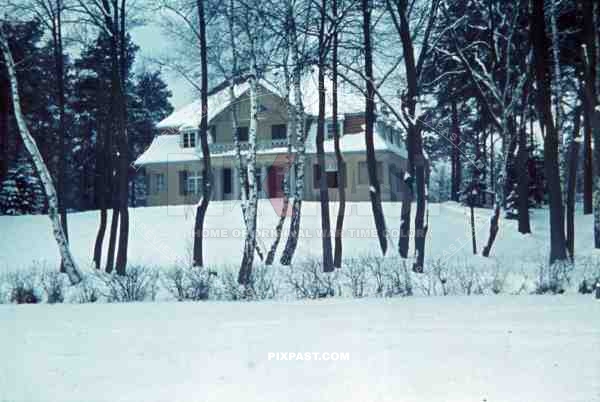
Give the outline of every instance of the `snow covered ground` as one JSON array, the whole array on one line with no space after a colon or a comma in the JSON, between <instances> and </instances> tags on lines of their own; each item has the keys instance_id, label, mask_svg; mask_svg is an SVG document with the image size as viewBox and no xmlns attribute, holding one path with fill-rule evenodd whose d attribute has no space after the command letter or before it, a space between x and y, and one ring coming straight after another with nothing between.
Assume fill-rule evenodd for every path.
<instances>
[{"instance_id":1,"label":"snow covered ground","mask_svg":"<svg viewBox=\"0 0 600 402\"><path fill-rule=\"evenodd\" d=\"M516 231L516 221L501 220L501 227L490 259L472 255L468 210L456 203L430 204L429 223L426 256L430 261L468 261L478 266L498 262L519 266L529 264L536 265L547 260L549 235L547 210L532 210L532 234L523 236ZM130 208L129 263L156 266L167 266L190 259L195 208L188 206L163 207ZM41 216L0 217L0 271L20 269L43 262L55 268L60 261L48 218ZM211 202L205 224L207 233L205 261L209 264L239 264L243 248L242 217L237 202ZM369 203L349 203L345 221L344 256L380 255ZM69 227L72 250L79 263L86 268L90 266L99 216L97 211L69 214ZM304 202L300 238L297 257L320 256L321 242L319 235L320 219L318 202ZM578 256L593 256L592 215L576 214L576 252ZM268 200L261 200L259 210L259 235L265 247L270 246L274 228L278 218ZM393 240L391 252L395 251L399 225L400 203L384 203L387 225ZM479 252L486 241L489 228L489 210L477 210L477 237ZM337 213L337 203L331 203L333 222ZM285 236L279 249L283 248ZM411 240L411 251L415 249Z\"/></svg>"},{"instance_id":2,"label":"snow covered ground","mask_svg":"<svg viewBox=\"0 0 600 402\"><path fill-rule=\"evenodd\" d=\"M237 401L410 402L491 401L594 402L600 400L600 303L589 296L573 295L569 296L513 296L373 299L355 300L332 299L308 302L88 304L84 305L0 305L0 401L22 402L79 401ZM270 360L269 353L348 353L349 360Z\"/></svg>"},{"instance_id":3,"label":"snow covered ground","mask_svg":"<svg viewBox=\"0 0 600 402\"><path fill-rule=\"evenodd\" d=\"M0 402L63 401L279 401L358 401L458 401L523 401L600 402L600 303L591 296L572 293L558 296L509 295L468 297L342 298L296 301L106 304L0 305ZM532 210L533 235L518 235L514 221L504 221L490 259L472 255L467 210L453 202L431 206L427 251L429 272L434 262L467 263L481 271L496 264L503 269L533 275L547 257L548 227L546 210ZM194 209L180 206L131 209L130 262L163 268L189 258ZM0 217L0 273L43 265L54 270L59 260L46 216ZM212 202L207 219L206 260L213 265L239 264L243 239L240 207L230 202ZM344 243L345 257L379 255L369 203L356 203L349 206ZM79 263L89 268L98 218L98 212L71 213L69 224L72 249ZM304 204L298 259L320 255L318 204ZM592 217L578 214L576 254L597 270L592 244ZM270 203L264 199L260 204L259 226L263 244L268 245L277 218ZM384 207L393 243L399 223L399 204L387 203ZM477 236L480 250L487 237L489 210L478 210ZM311 356L311 360L289 360L291 353ZM336 352L349 360L322 360ZM276 353L286 353L287 360L277 360Z\"/></svg>"}]
</instances>

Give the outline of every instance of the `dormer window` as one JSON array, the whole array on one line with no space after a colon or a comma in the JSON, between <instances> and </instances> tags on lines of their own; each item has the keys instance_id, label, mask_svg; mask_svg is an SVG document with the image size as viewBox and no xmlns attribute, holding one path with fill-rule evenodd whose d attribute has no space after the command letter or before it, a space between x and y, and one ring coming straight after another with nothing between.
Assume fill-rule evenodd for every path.
<instances>
[{"instance_id":1,"label":"dormer window","mask_svg":"<svg viewBox=\"0 0 600 402\"><path fill-rule=\"evenodd\" d=\"M196 144L196 132L194 131L186 131L182 132L182 147L185 148L195 148Z\"/></svg>"}]
</instances>

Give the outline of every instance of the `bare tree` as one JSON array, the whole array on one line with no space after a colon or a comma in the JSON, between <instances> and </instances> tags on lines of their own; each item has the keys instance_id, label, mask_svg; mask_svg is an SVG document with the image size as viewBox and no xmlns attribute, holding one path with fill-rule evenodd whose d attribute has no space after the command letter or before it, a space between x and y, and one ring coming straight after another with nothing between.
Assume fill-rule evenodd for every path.
<instances>
[{"instance_id":1,"label":"bare tree","mask_svg":"<svg viewBox=\"0 0 600 402\"><path fill-rule=\"evenodd\" d=\"M545 173L548 184L548 190L550 209L550 263L566 260L565 238L563 208L559 167L558 142L558 136L551 109L551 93L549 87L550 79L547 67L551 63L548 52L549 44L545 32L544 0L533 0L533 10L530 19L530 33L534 53L536 84L537 82L537 106L538 112L542 117L545 130L544 145L544 163Z\"/></svg>"},{"instance_id":2,"label":"bare tree","mask_svg":"<svg viewBox=\"0 0 600 402\"><path fill-rule=\"evenodd\" d=\"M334 133L334 147L336 156L339 203L335 232L334 257L334 267L340 268L342 263L343 246L342 241L342 235L346 205L346 165L342 153L340 143L340 133L338 119L338 58L339 36L339 29L336 23L333 33L332 54L332 63L331 67L332 73L332 121ZM337 0L332 0L332 18L337 21L338 13Z\"/></svg>"},{"instance_id":3,"label":"bare tree","mask_svg":"<svg viewBox=\"0 0 600 402\"><path fill-rule=\"evenodd\" d=\"M202 197L197 207L196 212L194 231L193 260L193 265L203 267L203 230L205 215L208 208L212 191L212 175L210 153L208 142L208 74L206 30L206 24L204 6L205 0L197 0L196 5L197 5L201 62L201 120L199 130L202 152L202 162L203 166L202 177Z\"/></svg>"},{"instance_id":4,"label":"bare tree","mask_svg":"<svg viewBox=\"0 0 600 402\"><path fill-rule=\"evenodd\" d=\"M327 46L325 40L325 28L327 9L325 0L322 0L320 8L319 42L318 55L318 76L319 106L316 139L317 157L319 169L320 208L321 210L321 231L323 267L324 272L330 272L334 270L333 263L329 206L328 186L325 162L324 143L325 119L325 88L324 84L325 68L325 59L327 52Z\"/></svg>"},{"instance_id":5,"label":"bare tree","mask_svg":"<svg viewBox=\"0 0 600 402\"><path fill-rule=\"evenodd\" d=\"M425 219L427 205L426 194L427 161L423 152L423 145L421 129L422 125L418 122L416 114L416 107L421 88L421 76L423 68L429 49L429 38L437 17L439 0L431 0L429 7L429 12L420 54L415 58L413 39L409 19L409 5L407 0L387 0L386 4L402 43L407 85L407 89L404 99L406 105L403 111L406 116L408 127L406 146L408 152L409 172L410 176L415 178L416 189L417 207L415 218L415 247L416 259L413 265L413 272L423 272L426 235L428 229ZM411 196L404 198L402 203L399 248L400 255L405 258L408 256L408 243L410 230Z\"/></svg>"},{"instance_id":6,"label":"bare tree","mask_svg":"<svg viewBox=\"0 0 600 402\"><path fill-rule=\"evenodd\" d=\"M292 82L294 97L294 101L296 148L296 156L294 164L296 183L292 208L292 213L290 225L290 231L280 261L281 265L290 265L294 256L298 242L300 229L301 217L302 200L304 196L304 176L306 156L305 149L306 134L305 132L306 122L302 98L302 93L301 82L303 70L303 63L301 59L301 46L298 33L294 8L294 0L288 0L287 4L288 28L288 32L290 39L292 70Z\"/></svg>"},{"instance_id":7,"label":"bare tree","mask_svg":"<svg viewBox=\"0 0 600 402\"><path fill-rule=\"evenodd\" d=\"M366 122L365 135L366 150L368 174L370 183L369 192L374 220L381 250L384 255L387 251L387 243L385 219L381 202L381 194L379 180L377 173L377 161L376 161L373 137L375 114L375 87L374 83L371 39L371 5L369 0L362 0L363 28L363 38L365 61L365 77L366 93L365 118Z\"/></svg>"},{"instance_id":8,"label":"bare tree","mask_svg":"<svg viewBox=\"0 0 600 402\"><path fill-rule=\"evenodd\" d=\"M59 217L57 196L50 173L47 168L43 160L35 141L29 131L22 112L19 95L17 78L14 63L8 42L1 27L0 28L0 45L2 52L11 87L13 106L13 110L17 123L20 135L25 146L31 157L37 172L41 179L48 202L48 215L52 223L54 236L56 240L62 260L63 265L72 285L81 282L81 275L69 248L68 242Z\"/></svg>"}]
</instances>

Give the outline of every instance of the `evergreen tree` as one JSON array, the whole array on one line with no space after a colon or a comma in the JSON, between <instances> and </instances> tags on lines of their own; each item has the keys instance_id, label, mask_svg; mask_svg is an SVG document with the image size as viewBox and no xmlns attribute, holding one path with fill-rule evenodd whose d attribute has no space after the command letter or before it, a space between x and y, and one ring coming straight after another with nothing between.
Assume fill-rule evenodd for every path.
<instances>
[{"instance_id":1,"label":"evergreen tree","mask_svg":"<svg viewBox=\"0 0 600 402\"><path fill-rule=\"evenodd\" d=\"M29 159L23 155L20 155L13 167L8 170L7 177L1 184L0 197L0 214L5 215L40 214L45 212L45 197L41 183Z\"/></svg>"}]
</instances>

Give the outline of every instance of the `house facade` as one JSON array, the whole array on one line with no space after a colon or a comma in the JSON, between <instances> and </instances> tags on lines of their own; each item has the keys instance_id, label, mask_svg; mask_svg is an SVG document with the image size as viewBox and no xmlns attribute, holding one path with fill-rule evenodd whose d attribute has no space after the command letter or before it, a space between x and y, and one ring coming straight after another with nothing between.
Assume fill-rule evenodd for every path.
<instances>
[{"instance_id":1,"label":"house facade","mask_svg":"<svg viewBox=\"0 0 600 402\"><path fill-rule=\"evenodd\" d=\"M145 176L147 191L146 205L151 206L188 204L195 203L202 197L202 155L198 133L201 106L199 102L194 102L169 116L157 125L159 132L150 146L135 162L138 173ZM236 86L232 98L228 88L215 91L209 95L208 109L209 141L213 179L212 200L235 200L240 198L241 190L235 154L232 109L236 113L243 158L247 148L248 133L250 122L250 108L249 87L246 82ZM330 200L338 200L338 186L345 185L347 201L369 201L369 182L367 170L364 133L364 98L341 96L338 118L341 137L340 142L346 168L346 183L338 183L338 168L335 156L331 113L326 113L325 165ZM282 182L288 170L287 155L288 106L285 99L274 85L261 81L258 87L259 112L257 130L257 167L256 172L260 198L283 198ZM404 191L403 179L407 164L406 154L396 125L383 119L377 120L374 136L378 173L380 181L382 201L399 201ZM316 155L316 103L310 85L305 85L306 98L303 102L306 115L306 159L304 175L304 200L319 200L319 168ZM292 167L289 177L292 194L299 176ZM297 155L294 137L292 159Z\"/></svg>"}]
</instances>

